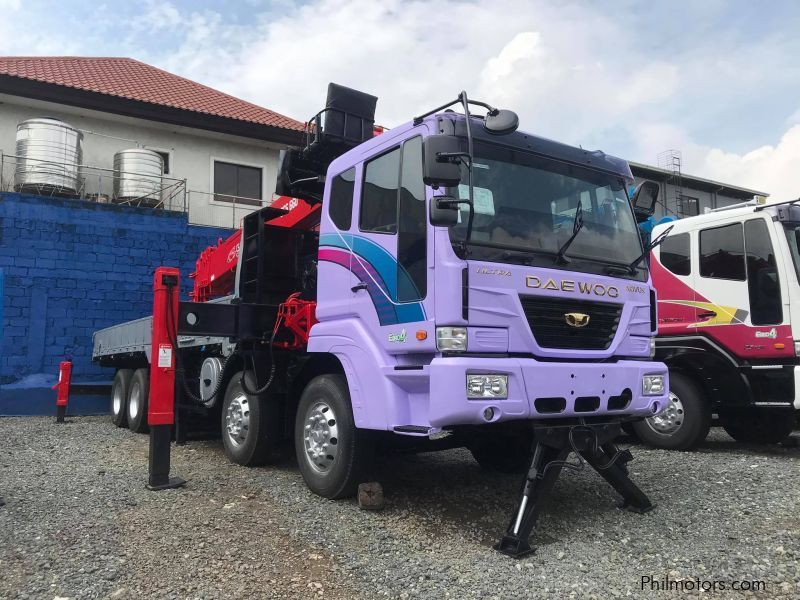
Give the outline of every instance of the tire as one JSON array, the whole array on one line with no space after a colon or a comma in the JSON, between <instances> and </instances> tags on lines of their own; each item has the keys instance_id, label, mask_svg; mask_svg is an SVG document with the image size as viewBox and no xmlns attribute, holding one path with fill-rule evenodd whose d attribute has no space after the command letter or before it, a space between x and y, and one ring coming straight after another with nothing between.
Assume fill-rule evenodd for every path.
<instances>
[{"instance_id":1,"label":"tire","mask_svg":"<svg viewBox=\"0 0 800 600\"><path fill-rule=\"evenodd\" d=\"M469 446L469 450L482 469L501 473L512 474L524 473L529 469L531 462L531 456L532 440L531 436L517 435L486 436Z\"/></svg>"},{"instance_id":2,"label":"tire","mask_svg":"<svg viewBox=\"0 0 800 600\"><path fill-rule=\"evenodd\" d=\"M670 392L670 405L658 415L633 423L633 428L641 441L656 448L680 450L687 450L697 446L705 440L711 426L711 409L698 385L689 377L681 373L671 373L669 374Z\"/></svg>"},{"instance_id":3,"label":"tire","mask_svg":"<svg viewBox=\"0 0 800 600\"><path fill-rule=\"evenodd\" d=\"M310 490L324 498L335 499L354 496L359 483L364 482L370 468L374 446L370 433L355 427L348 386L345 377L341 375L322 375L311 380L302 393L297 412L295 424L295 448L298 465L304 480Z\"/></svg>"},{"instance_id":4,"label":"tire","mask_svg":"<svg viewBox=\"0 0 800 600\"><path fill-rule=\"evenodd\" d=\"M748 407L740 409L731 409L720 412L720 420L723 427L728 434L737 441L742 443L773 444L781 442L791 434L796 424L796 418L792 410L788 410Z\"/></svg>"},{"instance_id":5,"label":"tire","mask_svg":"<svg viewBox=\"0 0 800 600\"><path fill-rule=\"evenodd\" d=\"M125 427L127 423L127 403L129 387L134 371L131 369L118 369L113 380L110 402L110 410L113 423L118 427Z\"/></svg>"},{"instance_id":6,"label":"tire","mask_svg":"<svg viewBox=\"0 0 800 600\"><path fill-rule=\"evenodd\" d=\"M127 411L128 428L135 433L146 433L148 430L147 418L149 394L149 369L145 368L140 368L135 371L131 380L128 392Z\"/></svg>"},{"instance_id":7,"label":"tire","mask_svg":"<svg viewBox=\"0 0 800 600\"><path fill-rule=\"evenodd\" d=\"M221 410L221 433L225 454L231 462L245 466L258 466L274 461L278 456L278 450L280 446L282 426L280 404L276 397L267 393L256 396L250 396L243 391L241 381L243 372L237 372L232 377L227 386ZM252 377L252 373L247 372L248 388L253 389L258 387Z\"/></svg>"}]
</instances>

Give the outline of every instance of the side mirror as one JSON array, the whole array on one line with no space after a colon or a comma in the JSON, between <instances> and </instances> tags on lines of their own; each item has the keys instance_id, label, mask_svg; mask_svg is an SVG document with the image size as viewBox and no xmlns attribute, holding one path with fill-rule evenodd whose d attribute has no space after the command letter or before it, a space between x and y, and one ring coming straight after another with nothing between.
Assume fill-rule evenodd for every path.
<instances>
[{"instance_id":1,"label":"side mirror","mask_svg":"<svg viewBox=\"0 0 800 600\"><path fill-rule=\"evenodd\" d=\"M446 135L435 135L425 138L423 145L423 180L426 185L437 187L454 187L460 182L461 176L460 162L457 157L461 154L460 143L458 137Z\"/></svg>"},{"instance_id":2,"label":"side mirror","mask_svg":"<svg viewBox=\"0 0 800 600\"><path fill-rule=\"evenodd\" d=\"M458 206L454 198L447 196L434 196L430 202L430 223L435 226L445 226L449 227L457 224L459 211Z\"/></svg>"},{"instance_id":3,"label":"side mirror","mask_svg":"<svg viewBox=\"0 0 800 600\"><path fill-rule=\"evenodd\" d=\"M486 115L484 122L484 127L487 132L494 135L503 135L512 133L518 129L519 123L518 115L514 112L509 110L497 110Z\"/></svg>"},{"instance_id":4,"label":"side mirror","mask_svg":"<svg viewBox=\"0 0 800 600\"><path fill-rule=\"evenodd\" d=\"M655 210L655 206L659 193L660 187L658 183L651 181L644 181L637 186L635 190L631 201L634 210L638 215L645 214L649 216L654 214Z\"/></svg>"}]
</instances>

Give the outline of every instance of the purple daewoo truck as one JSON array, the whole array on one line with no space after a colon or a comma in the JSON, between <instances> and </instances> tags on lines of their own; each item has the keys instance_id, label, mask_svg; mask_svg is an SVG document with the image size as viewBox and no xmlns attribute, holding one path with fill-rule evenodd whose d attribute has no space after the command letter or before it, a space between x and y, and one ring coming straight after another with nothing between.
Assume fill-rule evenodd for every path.
<instances>
[{"instance_id":1,"label":"purple daewoo truck","mask_svg":"<svg viewBox=\"0 0 800 600\"><path fill-rule=\"evenodd\" d=\"M293 440L299 467L310 490L329 499L352 495L360 482L372 481L373 458L389 444L423 450L464 446L483 467L526 473L522 498L497 549L515 557L531 552L528 540L544 500L572 451L601 474L635 511L650 510L650 501L626 476L630 455L613 444L623 422L657 414L668 400L667 369L652 360L656 327L655 298L627 189L633 178L626 162L598 152L586 151L517 131L517 115L459 95L458 99L397 128L373 136L375 97L331 84L327 107L310 121L303 148L285 154L279 177L278 191L322 206L315 223L286 227L271 224L283 212L267 207L244 218L235 290L231 295L206 302L181 302L175 347L184 396L177 401L179 442L188 423L218 422L227 456L237 464L260 464L276 456L284 442ZM150 320L142 319L95 333L94 359L118 369L111 406L116 422L141 424L141 411L146 410ZM652 187L637 189L634 207L654 200ZM307 337L297 325L297 305L309 314ZM464 113L444 110L457 103Z\"/></svg>"}]
</instances>

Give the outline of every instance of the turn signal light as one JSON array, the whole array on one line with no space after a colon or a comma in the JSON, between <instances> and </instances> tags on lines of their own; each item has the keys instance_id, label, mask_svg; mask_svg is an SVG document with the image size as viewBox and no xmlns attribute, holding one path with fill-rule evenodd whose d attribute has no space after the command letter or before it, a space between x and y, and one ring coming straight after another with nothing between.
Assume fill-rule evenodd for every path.
<instances>
[{"instance_id":1,"label":"turn signal light","mask_svg":"<svg viewBox=\"0 0 800 600\"><path fill-rule=\"evenodd\" d=\"M427 331L423 330L420 330L416 332L416 339L419 341L423 341L427 339Z\"/></svg>"}]
</instances>

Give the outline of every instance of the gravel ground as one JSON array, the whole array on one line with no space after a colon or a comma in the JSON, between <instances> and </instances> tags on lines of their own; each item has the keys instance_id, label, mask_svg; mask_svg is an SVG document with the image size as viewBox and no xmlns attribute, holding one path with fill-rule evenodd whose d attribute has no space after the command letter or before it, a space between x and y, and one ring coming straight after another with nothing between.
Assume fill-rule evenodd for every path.
<instances>
[{"instance_id":1,"label":"gravel ground","mask_svg":"<svg viewBox=\"0 0 800 600\"><path fill-rule=\"evenodd\" d=\"M7 505L0 507L0 598L348 598L531 598L692 597L699 594L641 590L641 578L721 581L764 580L767 590L752 595L765 598L800 598L800 448L737 445L719 429L698 452L666 452L634 447L633 478L658 506L646 516L618 510L616 494L592 471L564 472L533 540L538 553L519 562L491 550L505 528L519 489L519 477L483 473L465 450L387 458L382 472L387 504L382 512L361 511L354 501L325 501L307 491L293 463L252 470L227 463L218 440L195 442L172 451L173 473L189 480L185 489L155 493L145 490L148 438L113 427L106 418L73 418L67 426L56 426L50 418L0 418L0 493ZM738 597L729 590L701 596Z\"/></svg>"}]
</instances>

